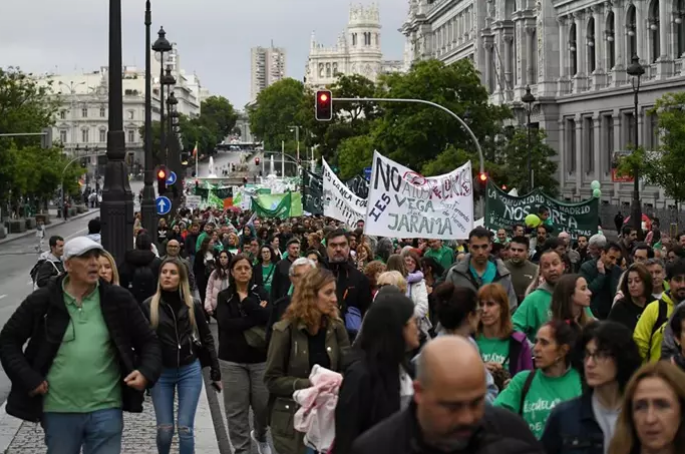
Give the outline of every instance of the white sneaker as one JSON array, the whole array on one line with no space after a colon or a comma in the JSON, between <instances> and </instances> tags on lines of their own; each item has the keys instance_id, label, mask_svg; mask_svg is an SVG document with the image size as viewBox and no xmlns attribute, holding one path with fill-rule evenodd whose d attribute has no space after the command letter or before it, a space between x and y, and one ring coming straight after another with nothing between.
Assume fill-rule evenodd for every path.
<instances>
[{"instance_id":1,"label":"white sneaker","mask_svg":"<svg viewBox=\"0 0 685 454\"><path fill-rule=\"evenodd\" d=\"M272 451L268 441L261 442L256 439L255 432L253 429L250 434L252 439L257 445L257 449L259 454L272 454Z\"/></svg>"}]
</instances>

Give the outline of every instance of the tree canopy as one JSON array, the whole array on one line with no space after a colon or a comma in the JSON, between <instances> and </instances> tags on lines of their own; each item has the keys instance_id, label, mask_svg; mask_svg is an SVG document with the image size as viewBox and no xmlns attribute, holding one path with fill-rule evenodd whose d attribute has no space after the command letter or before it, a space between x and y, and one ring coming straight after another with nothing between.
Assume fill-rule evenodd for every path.
<instances>
[{"instance_id":1,"label":"tree canopy","mask_svg":"<svg viewBox=\"0 0 685 454\"><path fill-rule=\"evenodd\" d=\"M247 109L252 134L263 142L266 150L280 150L282 141L290 143L294 140L294 133L289 129L298 124L297 118L305 98L304 86L301 82L291 78L286 78L276 82L260 92L257 97L256 104Z\"/></svg>"}]
</instances>

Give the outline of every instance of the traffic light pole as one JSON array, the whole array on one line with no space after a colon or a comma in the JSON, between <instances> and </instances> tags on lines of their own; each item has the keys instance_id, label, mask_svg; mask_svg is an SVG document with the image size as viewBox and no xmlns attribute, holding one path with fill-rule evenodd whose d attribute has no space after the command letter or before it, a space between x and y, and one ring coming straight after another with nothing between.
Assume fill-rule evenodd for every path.
<instances>
[{"instance_id":1,"label":"traffic light pole","mask_svg":"<svg viewBox=\"0 0 685 454\"><path fill-rule=\"evenodd\" d=\"M332 102L361 102L376 103L380 102L397 103L409 103L429 105L439 109L447 113L457 120L468 133L472 139L478 151L480 163L480 173L484 175L484 154L477 138L469 126L456 114L442 105L429 101L418 99L404 99L382 98L332 98Z\"/></svg>"}]
</instances>

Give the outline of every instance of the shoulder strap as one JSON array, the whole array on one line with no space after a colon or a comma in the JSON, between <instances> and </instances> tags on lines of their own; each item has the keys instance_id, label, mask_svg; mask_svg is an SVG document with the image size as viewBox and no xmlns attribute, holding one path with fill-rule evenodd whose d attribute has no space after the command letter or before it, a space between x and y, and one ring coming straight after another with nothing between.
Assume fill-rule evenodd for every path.
<instances>
[{"instance_id":1,"label":"shoulder strap","mask_svg":"<svg viewBox=\"0 0 685 454\"><path fill-rule=\"evenodd\" d=\"M523 416L523 411L526 397L531 388L532 382L535 377L536 373L536 368L529 373L527 377L521 392L519 410L519 415Z\"/></svg>"},{"instance_id":2,"label":"shoulder strap","mask_svg":"<svg viewBox=\"0 0 685 454\"><path fill-rule=\"evenodd\" d=\"M646 357L649 360L651 353L653 341L654 336L664 324L668 321L667 312L667 303L661 299L658 302L658 314L654 324L650 335L649 344Z\"/></svg>"}]
</instances>

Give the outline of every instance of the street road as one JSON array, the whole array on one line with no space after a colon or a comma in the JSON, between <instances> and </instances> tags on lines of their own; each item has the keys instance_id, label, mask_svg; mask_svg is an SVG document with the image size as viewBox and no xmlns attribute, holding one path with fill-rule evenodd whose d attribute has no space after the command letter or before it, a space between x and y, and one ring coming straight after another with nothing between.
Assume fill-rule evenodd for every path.
<instances>
[{"instance_id":1,"label":"street road","mask_svg":"<svg viewBox=\"0 0 685 454\"><path fill-rule=\"evenodd\" d=\"M38 255L35 249L38 241L34 235L33 235L0 245L0 327L4 325L8 319L25 298L32 290L32 284L29 272L36 262ZM85 217L69 221L54 227L47 226L45 248L49 247L47 240L50 236L59 235L67 241L75 237L86 235L88 222L99 215L99 211L96 211ZM215 168L218 169L233 162L239 163L242 153L232 152L222 152L217 155L215 161ZM5 401L10 388L10 383L0 365L0 404ZM137 181L131 181L131 187L135 202L135 212L140 209L137 195L142 190L143 182ZM204 176L208 175L207 163L200 163L200 174Z\"/></svg>"}]
</instances>

